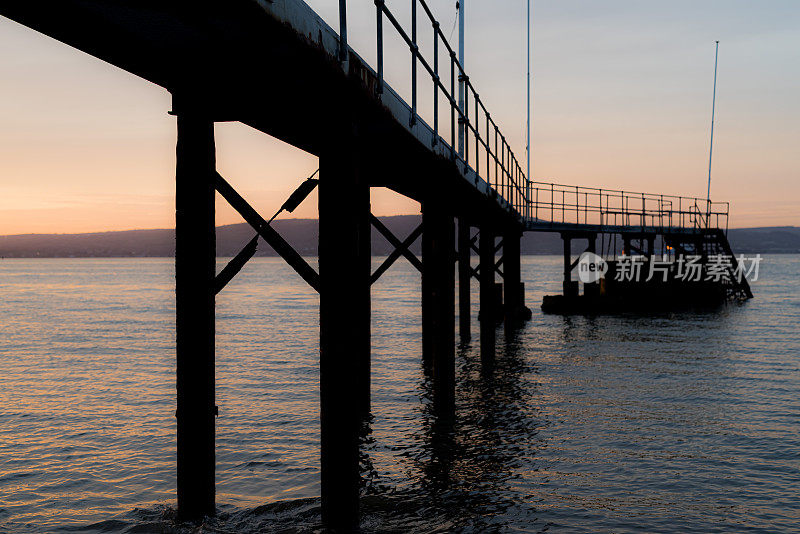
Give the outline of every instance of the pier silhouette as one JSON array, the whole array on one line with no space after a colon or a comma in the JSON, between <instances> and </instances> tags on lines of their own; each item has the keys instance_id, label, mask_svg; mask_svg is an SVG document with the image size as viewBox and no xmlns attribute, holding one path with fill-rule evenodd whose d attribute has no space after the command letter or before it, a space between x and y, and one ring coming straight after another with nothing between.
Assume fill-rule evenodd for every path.
<instances>
[{"instance_id":1,"label":"pier silhouette","mask_svg":"<svg viewBox=\"0 0 800 534\"><path fill-rule=\"evenodd\" d=\"M480 349L489 369L495 353L495 332L501 320L511 332L531 313L525 306L520 264L520 239L525 231L558 232L564 240L564 294L578 291L572 279L571 241L584 238L593 252L599 235L621 236L626 248L652 257L656 240L673 249L708 255L720 250L732 255L726 236L728 205L699 199L540 183L527 177L502 132L424 0L411 0L411 26L403 26L384 0L375 0L377 64L369 65L347 42L347 5L340 0L340 28L332 28L301 0L231 0L224 2L81 0L42 2L7 0L0 5L0 14L169 90L173 97L171 113L177 118L176 183L177 473L178 514L190 521L215 512L215 296L254 253L255 239L219 274L215 273L214 197L217 191L320 296L321 490L323 522L333 530L357 529L359 510L359 444L370 407L370 287L401 256L422 273L422 351L439 420L430 439L447 439L447 425L454 413L456 329L456 281L458 277L459 334L462 340L471 339L469 285L474 277L480 285ZM319 157L319 175L306 181L291 203L301 202L313 188L319 188L319 269L311 267L216 170L214 123L235 120ZM421 203L422 225L407 236L396 236L370 213L370 187L385 187ZM411 79L410 103L384 80L384 37L390 33L407 44ZM373 226L396 247L379 269L371 273L370 232ZM421 53L418 38L422 31L433 37L430 54ZM429 475L435 486L449 460L442 457ZM417 97L432 94L432 108L422 110ZM408 248L419 238L422 242L420 260ZM730 290L751 297L746 281Z\"/></svg>"}]
</instances>

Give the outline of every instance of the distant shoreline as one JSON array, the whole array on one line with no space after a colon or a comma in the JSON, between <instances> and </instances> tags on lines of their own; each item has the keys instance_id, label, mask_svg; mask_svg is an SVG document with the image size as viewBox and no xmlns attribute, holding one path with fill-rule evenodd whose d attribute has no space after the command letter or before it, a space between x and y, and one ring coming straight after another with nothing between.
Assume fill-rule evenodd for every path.
<instances>
[{"instance_id":1,"label":"distant shoreline","mask_svg":"<svg viewBox=\"0 0 800 534\"><path fill-rule=\"evenodd\" d=\"M24 234L0 236L0 258L169 258L174 256L174 229L150 229L68 234ZM773 227L739 228L729 230L729 239L735 253L790 254L800 253L800 227L781 226ZM312 257L317 256L318 219L285 219L274 221L273 226L301 255ZM217 257L232 257L253 237L254 231L246 223L217 227ZM562 243L558 234L528 232L523 238L521 245L522 255L556 255L562 253ZM379 217L386 226L402 240L420 224L420 215L400 215L396 216ZM373 232L372 253L376 256L391 254L392 246L377 232ZM275 252L262 240L256 255L263 257L276 256ZM420 239L411 246L411 251L419 255Z\"/></svg>"}]
</instances>

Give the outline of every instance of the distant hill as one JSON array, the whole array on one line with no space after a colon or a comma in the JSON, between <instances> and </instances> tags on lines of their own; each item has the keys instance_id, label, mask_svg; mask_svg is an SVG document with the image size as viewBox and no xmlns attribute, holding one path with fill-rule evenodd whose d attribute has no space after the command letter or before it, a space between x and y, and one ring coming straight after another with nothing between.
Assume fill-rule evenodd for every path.
<instances>
[{"instance_id":1,"label":"distant hill","mask_svg":"<svg viewBox=\"0 0 800 534\"><path fill-rule=\"evenodd\" d=\"M32 234L0 236L0 257L171 257L174 253L174 229L154 229L78 234ZM731 229L728 235L735 253L800 253L800 228L791 226ZM317 255L318 223L317 219L286 219L274 221L273 227L303 255ZM256 234L246 223L217 227L217 254L222 257L234 255ZM562 254L562 245L558 233L526 233L522 241L522 254ZM420 215L405 215L379 218L402 240L420 223ZM374 255L385 255L391 253L392 247L376 230L372 233L372 249ZM275 252L262 241L259 245L257 256L274 256ZM419 255L420 240L411 249Z\"/></svg>"},{"instance_id":2,"label":"distant hill","mask_svg":"<svg viewBox=\"0 0 800 534\"><path fill-rule=\"evenodd\" d=\"M175 229L153 229L74 234L31 234L0 236L0 257L169 257L174 255ZM314 219L286 219L273 221L272 226L302 255L317 255L318 221ZM235 255L255 235L255 231L245 223L217 227L217 255L223 257ZM402 239L420 223L420 215L381 217L382 222ZM393 248L377 231L373 231L373 253L377 255L389 254ZM277 254L261 239L256 256L273 256ZM419 241L411 249L419 253Z\"/></svg>"},{"instance_id":3,"label":"distant hill","mask_svg":"<svg viewBox=\"0 0 800 534\"><path fill-rule=\"evenodd\" d=\"M800 228L792 226L770 227L735 229L729 230L728 237L734 252L751 254L758 253L800 253Z\"/></svg>"}]
</instances>

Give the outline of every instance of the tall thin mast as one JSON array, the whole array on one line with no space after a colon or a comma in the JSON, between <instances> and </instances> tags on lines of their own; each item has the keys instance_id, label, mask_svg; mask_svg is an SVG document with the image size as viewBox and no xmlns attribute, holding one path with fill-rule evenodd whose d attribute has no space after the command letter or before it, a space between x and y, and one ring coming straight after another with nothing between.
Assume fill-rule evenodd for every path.
<instances>
[{"instance_id":1,"label":"tall thin mast","mask_svg":"<svg viewBox=\"0 0 800 534\"><path fill-rule=\"evenodd\" d=\"M466 72L465 59L465 44L464 33L465 11L465 0L457 0L459 23L459 62L462 68ZM458 149L459 155L463 157L464 153L465 124L460 124L458 129ZM464 113L464 105L465 83L459 73L459 109ZM462 122L459 118L460 123Z\"/></svg>"},{"instance_id":2,"label":"tall thin mast","mask_svg":"<svg viewBox=\"0 0 800 534\"><path fill-rule=\"evenodd\" d=\"M710 215L711 209L710 192L712 165L713 144L715 111L716 86L717 78L718 52L719 41L716 41L715 54L714 81L713 87L712 108L711 134L710 137L709 162L708 177L707 200L707 224L710 224Z\"/></svg>"},{"instance_id":3,"label":"tall thin mast","mask_svg":"<svg viewBox=\"0 0 800 534\"><path fill-rule=\"evenodd\" d=\"M526 143L526 153L527 157L526 172L527 180L525 190L527 196L529 193L528 181L532 180L531 171L531 95L530 82L531 60L531 0L527 0L527 100Z\"/></svg>"}]
</instances>

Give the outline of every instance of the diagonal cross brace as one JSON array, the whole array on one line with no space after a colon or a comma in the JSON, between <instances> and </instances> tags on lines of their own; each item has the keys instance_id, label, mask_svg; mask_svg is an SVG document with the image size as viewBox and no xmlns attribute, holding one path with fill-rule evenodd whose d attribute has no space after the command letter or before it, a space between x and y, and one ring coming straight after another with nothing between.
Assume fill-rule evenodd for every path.
<instances>
[{"instance_id":1,"label":"diagonal cross brace","mask_svg":"<svg viewBox=\"0 0 800 534\"><path fill-rule=\"evenodd\" d=\"M247 203L219 173L215 173L215 188L221 195L258 233L308 284L318 292L320 291L320 284L319 275L280 235Z\"/></svg>"},{"instance_id":2,"label":"diagonal cross brace","mask_svg":"<svg viewBox=\"0 0 800 534\"><path fill-rule=\"evenodd\" d=\"M470 267L470 275L479 281L480 263L474 267L474 268ZM500 269L501 262L495 264L494 269L495 272L502 277L504 277L503 273Z\"/></svg>"},{"instance_id":3,"label":"diagonal cross brace","mask_svg":"<svg viewBox=\"0 0 800 534\"><path fill-rule=\"evenodd\" d=\"M477 232L470 240L470 249L476 253L477 254L479 254L479 249L476 243L479 237L479 232Z\"/></svg>"},{"instance_id":4,"label":"diagonal cross brace","mask_svg":"<svg viewBox=\"0 0 800 534\"><path fill-rule=\"evenodd\" d=\"M401 242L370 277L370 284L371 284L378 280L383 273L390 268L393 263L405 252L408 252L408 248L422 233L423 228L421 223L402 243ZM418 265L412 261L415 266L421 273L421 264ZM412 255L413 259L419 261L416 257Z\"/></svg>"},{"instance_id":5,"label":"diagonal cross brace","mask_svg":"<svg viewBox=\"0 0 800 534\"><path fill-rule=\"evenodd\" d=\"M219 293L235 276L253 256L256 252L259 235L257 234L223 269L214 279L213 284L215 294Z\"/></svg>"},{"instance_id":6,"label":"diagonal cross brace","mask_svg":"<svg viewBox=\"0 0 800 534\"><path fill-rule=\"evenodd\" d=\"M401 255L405 257L422 273L422 262L413 254L409 250L410 245L422 234L423 228L422 223L402 242L376 217L370 213L370 220L372 224L395 248L383 263L370 277L370 283L374 283Z\"/></svg>"},{"instance_id":7,"label":"diagonal cross brace","mask_svg":"<svg viewBox=\"0 0 800 534\"><path fill-rule=\"evenodd\" d=\"M581 255L584 253L582 253L571 263L570 270L571 271L580 263ZM583 252L591 252L588 248ZM641 253L642 251L638 249L634 249L637 251ZM636 248L631 245L631 249L632 249Z\"/></svg>"},{"instance_id":8,"label":"diagonal cross brace","mask_svg":"<svg viewBox=\"0 0 800 534\"><path fill-rule=\"evenodd\" d=\"M479 273L480 265L478 265L474 268L470 267L470 275L477 280L479 280Z\"/></svg>"}]
</instances>

